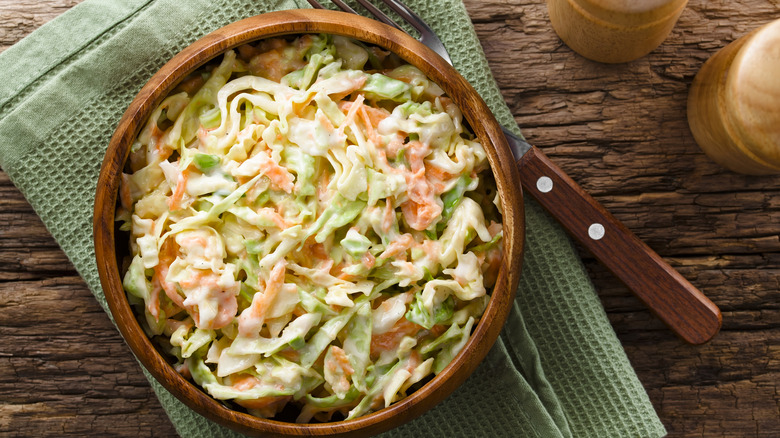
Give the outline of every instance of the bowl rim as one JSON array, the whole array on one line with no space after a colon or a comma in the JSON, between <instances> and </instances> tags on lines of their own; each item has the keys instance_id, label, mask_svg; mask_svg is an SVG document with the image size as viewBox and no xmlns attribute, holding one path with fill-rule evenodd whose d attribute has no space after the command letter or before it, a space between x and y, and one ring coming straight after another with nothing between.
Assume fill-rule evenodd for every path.
<instances>
[{"instance_id":1,"label":"bowl rim","mask_svg":"<svg viewBox=\"0 0 780 438\"><path fill-rule=\"evenodd\" d=\"M519 279L524 247L525 223L522 192L515 162L500 126L480 96L456 70L431 50L404 32L365 17L328 10L301 9L265 13L231 23L204 36L177 54L152 76L132 101L120 120L108 146L99 177L94 204L93 233L98 271L109 309L122 336L139 361L159 383L190 408L213 421L243 433L282 436L363 436L384 431L416 418L449 395L471 375L495 342L509 313ZM119 180L132 143L149 115L180 81L193 71L227 51L243 44L268 38L304 33L321 33L347 36L389 50L420 69L443 89L459 108L485 149L495 178L501 201L504 236L504 258L488 306L462 350L445 369L415 392L385 408L355 419L326 423L292 423L260 418L227 407L176 372L143 332L128 302L122 285L117 258L114 232L115 212Z\"/></svg>"}]
</instances>

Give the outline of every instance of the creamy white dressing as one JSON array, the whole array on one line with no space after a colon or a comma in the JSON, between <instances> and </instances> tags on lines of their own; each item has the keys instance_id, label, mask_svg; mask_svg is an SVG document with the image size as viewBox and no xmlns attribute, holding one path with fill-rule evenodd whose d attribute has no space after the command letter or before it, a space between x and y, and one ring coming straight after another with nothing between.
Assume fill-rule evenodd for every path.
<instances>
[{"instance_id":1,"label":"creamy white dressing","mask_svg":"<svg viewBox=\"0 0 780 438\"><path fill-rule=\"evenodd\" d=\"M422 72L409 65L368 73L360 69L370 57L363 47L343 39L335 43L327 37L307 35L293 42L277 39L241 53L252 58L238 61L234 52L229 52L196 93L171 95L155 112L133 148L148 159L122 178L133 261L123 283L135 302L144 301L139 309L149 333L167 337L178 369L188 369L194 381L215 398L237 400L254 415L271 416L290 402L302 407L298 420L327 419L336 411L351 419L406 396L416 383L439 371L458 353L487 304L483 273L501 243L491 242L502 226L495 209L483 211L492 199L481 201L491 189L480 176L488 168L486 152L465 130L459 109ZM258 75L285 75L280 83Z\"/></svg>"},{"instance_id":2,"label":"creamy white dressing","mask_svg":"<svg viewBox=\"0 0 780 438\"><path fill-rule=\"evenodd\" d=\"M188 195L195 197L220 191L226 191L233 192L238 186L237 182L231 179L227 179L223 174L215 175L207 175L195 173L191 173L187 180L186 191Z\"/></svg>"},{"instance_id":3,"label":"creamy white dressing","mask_svg":"<svg viewBox=\"0 0 780 438\"><path fill-rule=\"evenodd\" d=\"M377 308L372 311L372 325L373 333L379 335L386 333L403 317L407 310L407 305L413 298L411 294L407 293L401 293L382 302Z\"/></svg>"},{"instance_id":4,"label":"creamy white dressing","mask_svg":"<svg viewBox=\"0 0 780 438\"><path fill-rule=\"evenodd\" d=\"M288 137L291 142L299 146L303 151L312 156L326 156L329 150L336 148L343 147L347 139L346 135L336 130L321 110L318 109L314 120L310 120L299 118L292 118L289 123L289 130Z\"/></svg>"}]
</instances>

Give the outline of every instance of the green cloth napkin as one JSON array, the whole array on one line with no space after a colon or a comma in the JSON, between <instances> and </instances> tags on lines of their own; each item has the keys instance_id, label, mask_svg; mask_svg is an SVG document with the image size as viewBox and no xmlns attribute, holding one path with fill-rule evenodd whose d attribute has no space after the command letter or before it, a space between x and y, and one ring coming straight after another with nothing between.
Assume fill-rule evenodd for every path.
<instances>
[{"instance_id":1,"label":"green cloth napkin","mask_svg":"<svg viewBox=\"0 0 780 438\"><path fill-rule=\"evenodd\" d=\"M273 10L309 7L304 0L86 0L0 55L0 69L5 75L0 87L0 164L30 202L104 308L106 303L98 278L92 240L92 207L97 178L105 150L116 124L130 101L151 75L179 50L211 31L238 19ZM390 437L531 436L540 437L656 437L666 434L611 327L581 263L565 233L532 200L527 203L527 249L518 298L501 337L477 371L453 395L425 415L384 435ZM458 70L475 86L503 125L518 130L496 86L466 12L459 0L430 1L406 0L441 36ZM150 377L151 384L179 433L184 437L237 435L192 412Z\"/></svg>"}]
</instances>

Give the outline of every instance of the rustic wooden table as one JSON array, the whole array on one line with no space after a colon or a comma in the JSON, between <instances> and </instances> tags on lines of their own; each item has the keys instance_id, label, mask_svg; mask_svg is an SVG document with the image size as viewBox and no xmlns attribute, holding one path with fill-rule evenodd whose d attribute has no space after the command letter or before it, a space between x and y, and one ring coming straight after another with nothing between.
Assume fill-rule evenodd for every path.
<instances>
[{"instance_id":1,"label":"rustic wooden table","mask_svg":"<svg viewBox=\"0 0 780 438\"><path fill-rule=\"evenodd\" d=\"M692 138L686 122L686 93L698 69L713 53L753 28L780 17L779 0L692 0L668 40L650 55L632 63L609 66L586 61L564 46L552 29L542 0L465 0L501 91L526 135L639 236L723 309L723 330L707 345L695 347L683 344L668 331L612 276L585 254L582 255L625 350L671 436L780 436L780 177L747 177L725 171L704 157ZM124 343L25 199L4 173L0 176L0 436L170 436L176 434ZM0 50L5 49L81 0L0 0Z\"/></svg>"}]
</instances>

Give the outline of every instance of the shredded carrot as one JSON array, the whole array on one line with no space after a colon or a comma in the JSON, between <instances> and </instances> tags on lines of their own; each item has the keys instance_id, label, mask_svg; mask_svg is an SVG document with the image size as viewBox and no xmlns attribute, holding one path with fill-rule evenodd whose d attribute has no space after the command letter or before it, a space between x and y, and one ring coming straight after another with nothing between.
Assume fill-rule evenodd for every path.
<instances>
[{"instance_id":1,"label":"shredded carrot","mask_svg":"<svg viewBox=\"0 0 780 438\"><path fill-rule=\"evenodd\" d=\"M277 355L281 357L290 361L296 362L300 360L300 353L296 350L292 348L287 348L278 352Z\"/></svg>"},{"instance_id":2,"label":"shredded carrot","mask_svg":"<svg viewBox=\"0 0 780 438\"><path fill-rule=\"evenodd\" d=\"M421 357L420 353L416 350L412 350L411 355L410 353L409 361L405 369L410 372L410 373L414 371L414 369L422 363Z\"/></svg>"},{"instance_id":3,"label":"shredded carrot","mask_svg":"<svg viewBox=\"0 0 780 438\"><path fill-rule=\"evenodd\" d=\"M241 391L245 391L250 389L256 386L260 382L258 378L250 374L240 374L235 376L231 376L232 380L232 383L231 387L237 390Z\"/></svg>"},{"instance_id":4,"label":"shredded carrot","mask_svg":"<svg viewBox=\"0 0 780 438\"><path fill-rule=\"evenodd\" d=\"M264 154L265 158L260 167L260 172L268 177L272 183L283 190L287 193L291 193L294 187L293 180L291 174L283 167L274 162L267 150L259 153Z\"/></svg>"},{"instance_id":5,"label":"shredded carrot","mask_svg":"<svg viewBox=\"0 0 780 438\"><path fill-rule=\"evenodd\" d=\"M416 243L412 235L408 233L405 233L390 243L378 258L382 259L386 259L391 257L395 257L403 254L411 247Z\"/></svg>"},{"instance_id":6,"label":"shredded carrot","mask_svg":"<svg viewBox=\"0 0 780 438\"><path fill-rule=\"evenodd\" d=\"M183 197L186 190L186 186L189 175L189 169L183 169L179 175L176 182L176 186L167 201L168 206L172 212L180 208Z\"/></svg>"},{"instance_id":7,"label":"shredded carrot","mask_svg":"<svg viewBox=\"0 0 780 438\"><path fill-rule=\"evenodd\" d=\"M168 282L166 279L170 265L175 259L178 254L178 245L172 240L167 239L162 245L159 252L159 262L154 268L154 278L164 291L170 300L179 307L184 309L183 299L178 292L175 285L171 282Z\"/></svg>"},{"instance_id":8,"label":"shredded carrot","mask_svg":"<svg viewBox=\"0 0 780 438\"><path fill-rule=\"evenodd\" d=\"M330 347L331 361L326 363L325 366L329 368L331 372L332 371L336 371L340 368L344 373L346 375L351 375L354 371L344 350L334 345Z\"/></svg>"},{"instance_id":9,"label":"shredded carrot","mask_svg":"<svg viewBox=\"0 0 780 438\"><path fill-rule=\"evenodd\" d=\"M130 188L131 181L130 179L130 175L123 173L121 174L120 191L120 203L122 207L128 210L132 211L133 204L132 199Z\"/></svg>"},{"instance_id":10,"label":"shredded carrot","mask_svg":"<svg viewBox=\"0 0 780 438\"><path fill-rule=\"evenodd\" d=\"M236 403L248 409L253 409L257 410L262 409L274 409L274 412L277 406L286 404L290 400L294 397L290 396L269 396L257 399L251 400L235 400Z\"/></svg>"},{"instance_id":11,"label":"shredded carrot","mask_svg":"<svg viewBox=\"0 0 780 438\"><path fill-rule=\"evenodd\" d=\"M272 220L277 227L283 230L290 226L278 212L274 209L265 207L258 210L258 213L266 216Z\"/></svg>"},{"instance_id":12,"label":"shredded carrot","mask_svg":"<svg viewBox=\"0 0 780 438\"><path fill-rule=\"evenodd\" d=\"M411 172L414 173L425 170L424 158L429 154L430 150L429 144L414 140L416 141L411 141L406 144L405 155L410 166Z\"/></svg>"},{"instance_id":13,"label":"shredded carrot","mask_svg":"<svg viewBox=\"0 0 780 438\"><path fill-rule=\"evenodd\" d=\"M347 266L346 262L343 261L331 267L330 274L338 278L343 279L347 279L351 277L350 275L343 273L343 269Z\"/></svg>"},{"instance_id":14,"label":"shredded carrot","mask_svg":"<svg viewBox=\"0 0 780 438\"><path fill-rule=\"evenodd\" d=\"M390 115L388 111L380 108L376 108L362 104L362 99L359 105L359 113L367 132L368 138L372 140L376 145L380 144L379 138L376 133L376 129L379 123ZM357 98L355 102L343 102L341 106L343 110L347 110L348 114L357 105Z\"/></svg>"},{"instance_id":15,"label":"shredded carrot","mask_svg":"<svg viewBox=\"0 0 780 438\"><path fill-rule=\"evenodd\" d=\"M370 252L366 252L362 258L363 265L370 269L375 265L376 258Z\"/></svg>"},{"instance_id":16,"label":"shredded carrot","mask_svg":"<svg viewBox=\"0 0 780 438\"><path fill-rule=\"evenodd\" d=\"M160 314L160 295L159 295L162 288L158 282L154 282L150 296L150 298L147 304L147 309L152 316L157 320L159 320Z\"/></svg>"},{"instance_id":17,"label":"shredded carrot","mask_svg":"<svg viewBox=\"0 0 780 438\"><path fill-rule=\"evenodd\" d=\"M319 113L318 120L319 121L321 126L325 128L329 133L332 133L336 131L336 129L333 125L328 117L323 113Z\"/></svg>"},{"instance_id":18,"label":"shredded carrot","mask_svg":"<svg viewBox=\"0 0 780 438\"><path fill-rule=\"evenodd\" d=\"M414 173L409 172L405 175L407 183L409 199L401 205L403 215L406 221L413 229L421 231L427 229L430 225L441 213L442 207L434 201L433 189L429 183L425 178L425 169L423 168Z\"/></svg>"},{"instance_id":19,"label":"shredded carrot","mask_svg":"<svg viewBox=\"0 0 780 438\"><path fill-rule=\"evenodd\" d=\"M455 176L440 168L435 166L430 165L425 167L426 176L435 179L439 181L447 181L453 178Z\"/></svg>"},{"instance_id":20,"label":"shredded carrot","mask_svg":"<svg viewBox=\"0 0 780 438\"><path fill-rule=\"evenodd\" d=\"M318 183L317 190L317 197L318 201L322 204L326 202L330 199L330 192L328 188L330 181L330 174L327 172L323 172Z\"/></svg>"},{"instance_id":21,"label":"shredded carrot","mask_svg":"<svg viewBox=\"0 0 780 438\"><path fill-rule=\"evenodd\" d=\"M150 146L152 146L155 153L159 160L167 159L171 152L170 148L162 141L165 133L164 131L160 130L156 123L152 125L152 130L150 138Z\"/></svg>"},{"instance_id":22,"label":"shredded carrot","mask_svg":"<svg viewBox=\"0 0 780 438\"><path fill-rule=\"evenodd\" d=\"M199 269L195 269L190 276L186 278L179 281L180 286L184 288L193 288L205 283L213 282L211 270L207 271ZM205 243L205 239L201 239Z\"/></svg>"},{"instance_id":23,"label":"shredded carrot","mask_svg":"<svg viewBox=\"0 0 780 438\"><path fill-rule=\"evenodd\" d=\"M382 334L372 336L371 343L370 354L375 357L383 351L394 350L398 348L403 337L416 335L423 327L404 318L401 318L389 331Z\"/></svg>"},{"instance_id":24,"label":"shredded carrot","mask_svg":"<svg viewBox=\"0 0 780 438\"><path fill-rule=\"evenodd\" d=\"M382 232L387 233L391 230L392 225L395 221L395 211L393 205L393 201L392 197L386 198L385 210L382 222Z\"/></svg>"},{"instance_id":25,"label":"shredded carrot","mask_svg":"<svg viewBox=\"0 0 780 438\"><path fill-rule=\"evenodd\" d=\"M345 118L341 124L338 129L338 134L343 134L346 127L353 122L360 108L363 105L364 97L362 94L358 95L354 102L351 102L346 113Z\"/></svg>"},{"instance_id":26,"label":"shredded carrot","mask_svg":"<svg viewBox=\"0 0 780 438\"><path fill-rule=\"evenodd\" d=\"M502 256L502 252L500 248L491 248L486 254L487 267L484 271L483 277L484 285L487 287L492 287L495 283L497 279L501 264Z\"/></svg>"},{"instance_id":27,"label":"shredded carrot","mask_svg":"<svg viewBox=\"0 0 780 438\"><path fill-rule=\"evenodd\" d=\"M372 123L366 110L367 107L362 104L359 112L362 120L365 127L368 138L375 144L379 144L380 140L376 132L375 127Z\"/></svg>"},{"instance_id":28,"label":"shredded carrot","mask_svg":"<svg viewBox=\"0 0 780 438\"><path fill-rule=\"evenodd\" d=\"M284 283L284 277L286 269L286 263L283 259L276 263L270 273L269 278L262 293L256 293L253 298L251 305L241 313L238 319L238 325L239 333L244 336L253 336L257 334L262 327L265 313L274 300Z\"/></svg>"},{"instance_id":29,"label":"shredded carrot","mask_svg":"<svg viewBox=\"0 0 780 438\"><path fill-rule=\"evenodd\" d=\"M427 203L423 204L412 201L406 201L401 206L402 212L406 221L412 229L420 231L427 229L430 225L441 213L442 208L435 204L431 204Z\"/></svg>"},{"instance_id":30,"label":"shredded carrot","mask_svg":"<svg viewBox=\"0 0 780 438\"><path fill-rule=\"evenodd\" d=\"M378 126L381 121L385 119L391 115L391 113L385 109L381 108L377 108L370 106L366 106L366 111L369 118L373 126Z\"/></svg>"},{"instance_id":31,"label":"shredded carrot","mask_svg":"<svg viewBox=\"0 0 780 438\"><path fill-rule=\"evenodd\" d=\"M268 409L272 411L272 415L280 407L284 405L293 398L291 396L269 396L248 400L234 400L237 404L248 409L257 409L255 410ZM233 384L230 386L239 391L246 391L251 389L261 383L258 378L249 374L240 374L237 376L231 376Z\"/></svg>"}]
</instances>

